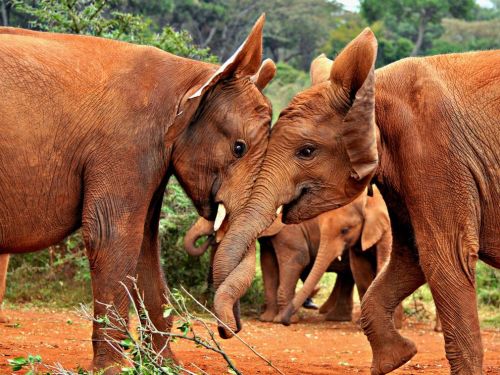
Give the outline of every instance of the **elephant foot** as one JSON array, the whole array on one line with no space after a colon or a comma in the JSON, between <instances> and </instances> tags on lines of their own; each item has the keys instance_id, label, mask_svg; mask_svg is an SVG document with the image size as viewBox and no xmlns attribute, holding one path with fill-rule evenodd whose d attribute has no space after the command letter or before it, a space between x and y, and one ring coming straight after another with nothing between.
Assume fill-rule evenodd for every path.
<instances>
[{"instance_id":1,"label":"elephant foot","mask_svg":"<svg viewBox=\"0 0 500 375\"><path fill-rule=\"evenodd\" d=\"M273 322L274 318L276 315L276 310L271 309L267 309L260 315L259 320L263 322Z\"/></svg>"},{"instance_id":2,"label":"elephant foot","mask_svg":"<svg viewBox=\"0 0 500 375\"><path fill-rule=\"evenodd\" d=\"M299 318L298 313L295 313L285 320L285 314L283 314L283 311L275 316L273 322L287 325L294 324L299 322Z\"/></svg>"},{"instance_id":3,"label":"elephant foot","mask_svg":"<svg viewBox=\"0 0 500 375\"><path fill-rule=\"evenodd\" d=\"M411 359L417 352L415 344L411 341L399 335L390 341L386 341L378 348L372 348L373 352L373 357L371 369L371 375L380 375L389 373L398 368Z\"/></svg>"},{"instance_id":4,"label":"elephant foot","mask_svg":"<svg viewBox=\"0 0 500 375\"><path fill-rule=\"evenodd\" d=\"M352 311L342 311L330 310L325 316L325 320L328 321L335 321L339 322L346 321L352 321Z\"/></svg>"}]
</instances>

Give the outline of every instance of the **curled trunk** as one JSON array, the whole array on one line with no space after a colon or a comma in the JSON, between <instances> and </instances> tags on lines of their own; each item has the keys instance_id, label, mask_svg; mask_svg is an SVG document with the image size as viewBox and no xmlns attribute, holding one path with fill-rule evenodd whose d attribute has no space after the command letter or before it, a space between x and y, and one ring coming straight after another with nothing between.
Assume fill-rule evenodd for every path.
<instances>
[{"instance_id":1,"label":"curled trunk","mask_svg":"<svg viewBox=\"0 0 500 375\"><path fill-rule=\"evenodd\" d=\"M207 238L198 248L196 245L196 241L200 238L204 236L209 236L213 235L213 222L207 220L201 217L197 221L187 232L184 238L184 246L186 251L189 255L197 257L202 255L207 250L211 243L211 238Z\"/></svg>"},{"instance_id":2,"label":"curled trunk","mask_svg":"<svg viewBox=\"0 0 500 375\"><path fill-rule=\"evenodd\" d=\"M282 186L277 186L275 181L286 182L288 177L283 176L283 169L278 174L269 166L264 165L247 205L239 212L230 217L229 229L219 246L214 260L214 286L216 290L214 305L216 315L235 332L240 328L238 318L234 316L233 309L238 300L246 291L250 285L255 273L255 241L262 232L271 225L276 216L276 209L290 197L284 195ZM222 338L232 337L232 333L223 326L219 324L219 332Z\"/></svg>"}]
</instances>

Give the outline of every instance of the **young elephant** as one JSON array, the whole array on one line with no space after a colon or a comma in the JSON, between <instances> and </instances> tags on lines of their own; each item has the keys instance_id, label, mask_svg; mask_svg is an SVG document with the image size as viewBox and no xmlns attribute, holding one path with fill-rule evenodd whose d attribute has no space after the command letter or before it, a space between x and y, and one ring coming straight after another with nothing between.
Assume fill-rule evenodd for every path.
<instances>
[{"instance_id":1,"label":"young elephant","mask_svg":"<svg viewBox=\"0 0 500 375\"><path fill-rule=\"evenodd\" d=\"M387 262L390 256L392 245L392 237L389 216L386 205L377 187L373 186L369 194L365 192L351 203L343 207L321 214L315 219L305 221L300 224L285 226L287 227L302 226L307 223L314 223L318 228L319 237L317 244L317 253L314 263L302 289L296 293L281 317L281 321L286 325L293 321L293 315L298 309L331 265L333 261L347 252L351 269L361 302L367 290L377 274ZM401 329L402 319L402 309L400 305L395 320L396 327Z\"/></svg>"},{"instance_id":2,"label":"young elephant","mask_svg":"<svg viewBox=\"0 0 500 375\"><path fill-rule=\"evenodd\" d=\"M406 59L374 71L378 45L374 35L368 28L348 45L328 67L325 80L296 95L273 127L266 156L248 204L232 217L230 228L219 247L220 254L231 254L231 263L214 263L215 286L230 278L233 283L227 287L239 288L238 279L230 276L258 234L272 222L277 208L283 205L284 223L296 223L352 202L373 180L380 189L389 209L393 235L393 250L388 264L370 287L363 300L361 322L373 351L372 375L389 373L416 355L416 344L397 333L391 316L402 300L427 281L430 287L442 325L446 353L453 374L482 374L483 351L476 302L475 266L479 258L494 267L500 267L500 244L498 232L500 225L500 177L498 170L500 159L500 51L486 51Z\"/></svg>"},{"instance_id":3,"label":"young elephant","mask_svg":"<svg viewBox=\"0 0 500 375\"><path fill-rule=\"evenodd\" d=\"M174 174L201 215L213 221L218 207L229 216L248 199L250 191L239 186L252 186L264 156L269 136L271 107L261 91L274 74L274 64L268 61L261 66L263 15L238 51L221 66L178 57L155 48L93 37L39 32L12 28L0 28L0 248L2 253L19 253L39 250L58 242L81 226L90 264L95 317L106 315L106 304L113 305L124 320L128 319L129 299L123 286L131 287L129 276L138 276L137 283L151 319L159 331L168 331L173 321L162 316L167 290L160 262L158 228L163 194L169 178ZM122 357L118 348L111 347L98 322L93 325L93 367L119 373L119 367L113 367ZM163 356L172 357L166 336L154 335L153 343ZM108 329L105 333L120 341L121 334ZM240 322L232 320L229 325L235 330L240 330ZM252 278L242 275L241 282L250 284ZM243 263L255 264L250 253ZM237 304L232 304L231 317L238 311Z\"/></svg>"}]
</instances>

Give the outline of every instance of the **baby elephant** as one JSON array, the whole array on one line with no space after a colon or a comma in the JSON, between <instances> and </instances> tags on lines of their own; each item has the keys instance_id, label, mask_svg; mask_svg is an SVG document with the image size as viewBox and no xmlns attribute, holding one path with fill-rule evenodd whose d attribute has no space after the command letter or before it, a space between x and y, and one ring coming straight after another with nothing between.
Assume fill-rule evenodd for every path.
<instances>
[{"instance_id":1,"label":"baby elephant","mask_svg":"<svg viewBox=\"0 0 500 375\"><path fill-rule=\"evenodd\" d=\"M294 316L298 309L317 284L322 276L329 268L334 260L348 253L350 266L358 291L361 300L377 274L388 260L390 256L392 245L392 236L389 217L386 205L378 189L374 185L350 204L332 211L327 212L314 219L295 225L287 226L300 228L307 240L307 245L317 249L316 259L302 289L297 292L282 314L281 321L286 326L295 320ZM395 324L400 329L402 322L402 307L399 306L395 315ZM328 310L335 301L329 299L321 309ZM313 232L310 228L314 228Z\"/></svg>"}]
</instances>

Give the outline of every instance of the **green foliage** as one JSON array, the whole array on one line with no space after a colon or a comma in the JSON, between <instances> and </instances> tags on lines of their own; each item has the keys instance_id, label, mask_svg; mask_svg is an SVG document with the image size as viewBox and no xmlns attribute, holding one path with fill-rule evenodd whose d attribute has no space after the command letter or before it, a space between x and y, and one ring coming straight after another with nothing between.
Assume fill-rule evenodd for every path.
<instances>
[{"instance_id":1,"label":"green foliage","mask_svg":"<svg viewBox=\"0 0 500 375\"><path fill-rule=\"evenodd\" d=\"M279 62L277 65L277 72L276 76L266 88L264 91L265 94L271 101L273 109L273 124L276 120L281 110L287 106L289 102L296 93L310 86L310 82L309 75L302 71L296 69L285 63Z\"/></svg>"},{"instance_id":2,"label":"green foliage","mask_svg":"<svg viewBox=\"0 0 500 375\"><path fill-rule=\"evenodd\" d=\"M170 286L175 287L182 285L190 290L195 296L199 296L207 288L207 279L210 261L208 252L200 257L192 257L187 254L183 246L183 239L186 232L193 223L197 220L198 216L191 202L174 178L168 185L167 188L162 208L162 217L160 221L160 232L162 263L166 277Z\"/></svg>"},{"instance_id":3,"label":"green foliage","mask_svg":"<svg viewBox=\"0 0 500 375\"><path fill-rule=\"evenodd\" d=\"M476 270L476 286L478 293L478 301L480 305L487 305L495 307L500 309L500 270L491 267L482 262L478 262Z\"/></svg>"},{"instance_id":4,"label":"green foliage","mask_svg":"<svg viewBox=\"0 0 500 375\"><path fill-rule=\"evenodd\" d=\"M8 362L11 367L12 371L29 370L24 375L34 375L38 374L37 367L42 363L42 359L40 355L33 355L29 354L26 358L24 357L17 357L12 359L8 359Z\"/></svg>"},{"instance_id":5,"label":"green foliage","mask_svg":"<svg viewBox=\"0 0 500 375\"><path fill-rule=\"evenodd\" d=\"M42 0L34 2L15 0L14 5L16 12L26 15L31 28L46 31L80 34L97 36L141 44L150 45L180 56L211 61L214 62L218 59L211 55L208 48L200 49L193 44L191 36L185 31L178 32L167 26L163 27L159 32L154 32L157 27L150 18L116 10L121 1L115 0Z\"/></svg>"}]
</instances>

